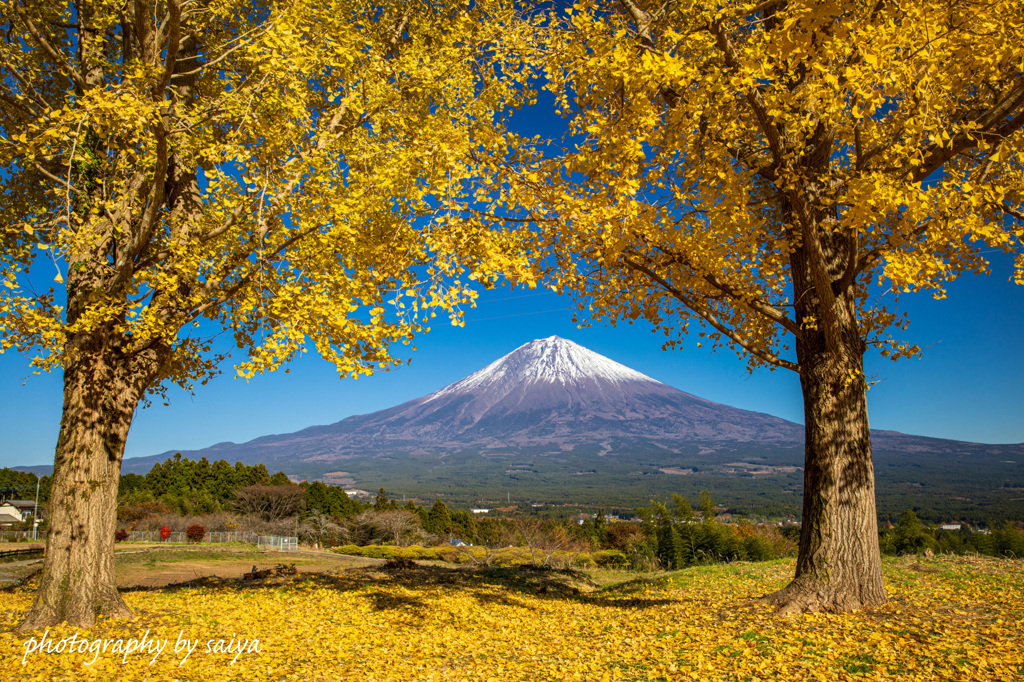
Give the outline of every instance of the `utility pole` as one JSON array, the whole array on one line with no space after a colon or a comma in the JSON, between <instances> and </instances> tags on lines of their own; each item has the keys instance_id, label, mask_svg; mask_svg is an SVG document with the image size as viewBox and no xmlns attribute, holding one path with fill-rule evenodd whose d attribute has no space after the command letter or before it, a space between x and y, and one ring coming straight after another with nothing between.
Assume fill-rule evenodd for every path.
<instances>
[{"instance_id":1,"label":"utility pole","mask_svg":"<svg viewBox=\"0 0 1024 682\"><path fill-rule=\"evenodd\" d=\"M36 491L34 512L33 517L33 541L37 540L37 530L39 521L38 516L38 502L40 481L41 479L37 474L37 482Z\"/></svg>"}]
</instances>

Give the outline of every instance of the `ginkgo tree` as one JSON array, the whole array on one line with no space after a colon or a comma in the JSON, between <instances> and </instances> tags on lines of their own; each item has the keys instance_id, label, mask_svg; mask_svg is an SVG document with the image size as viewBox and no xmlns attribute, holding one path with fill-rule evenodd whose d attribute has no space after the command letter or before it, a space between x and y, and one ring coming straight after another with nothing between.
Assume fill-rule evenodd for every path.
<instances>
[{"instance_id":1,"label":"ginkgo tree","mask_svg":"<svg viewBox=\"0 0 1024 682\"><path fill-rule=\"evenodd\" d=\"M23 631L64 622L87 627L98 615L131 616L115 587L113 543L119 470L132 417L146 395L176 384L188 389L212 376L226 352L211 337L225 330L234 336L242 375L275 369L308 345L348 376L395 364L388 345L410 339L439 308L454 314L473 297L466 280L490 281L512 266L494 241L465 222L442 218L461 209L475 173L474 159L504 145L501 121L529 91L517 84L516 13L503 0L415 2L184 0L2 1L0 48L0 140L3 284L0 295L0 350L27 352L38 369L64 371L63 412L55 459L45 563L38 592Z\"/></svg>"},{"instance_id":2,"label":"ginkgo tree","mask_svg":"<svg viewBox=\"0 0 1024 682\"><path fill-rule=\"evenodd\" d=\"M551 15L534 61L545 73L559 111L570 121L563 151L523 148L497 163L510 179L496 209L519 208L508 217L534 223L521 235L550 284L575 293L594 319L649 320L676 344L693 326L699 343L733 347L751 366L797 372L804 399L806 445L802 526L795 580L770 598L783 612L844 611L885 602L877 533L872 455L863 360L869 348L891 358L914 356L919 349L895 337L909 322L896 306L900 292L926 290L941 299L945 283L966 272L988 272L987 251L996 249L1015 254L1015 281L1024 284L1024 50L1024 5L1017 0L919 0L914 2L785 0L703 2L583 0Z\"/></svg>"}]
</instances>

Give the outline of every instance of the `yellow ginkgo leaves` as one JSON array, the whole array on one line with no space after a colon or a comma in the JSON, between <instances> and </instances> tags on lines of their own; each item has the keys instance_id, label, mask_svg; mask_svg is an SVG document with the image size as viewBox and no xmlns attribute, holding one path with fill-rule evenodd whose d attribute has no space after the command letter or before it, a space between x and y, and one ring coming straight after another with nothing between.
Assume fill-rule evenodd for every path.
<instances>
[{"instance_id":1,"label":"yellow ginkgo leaves","mask_svg":"<svg viewBox=\"0 0 1024 682\"><path fill-rule=\"evenodd\" d=\"M913 557L890 561L886 569L892 600L882 608L850 614L778 618L755 598L781 585L792 569L788 562L700 567L602 589L565 574L504 571L481 572L423 568L405 572L356 571L295 581L269 588L201 587L126 595L140 617L132 623L103 621L87 631L56 627L48 633L53 642L76 636L88 640L167 640L167 646L158 656L94 654L25 653L29 637L7 632L29 601L27 593L13 593L0 617L0 664L21 679L64 680L146 679L151 680L374 680L381 682L416 680L522 681L601 680L900 680L904 682L1014 680L1024 673L1024 659L1017 627L1024 614L1024 566L1020 561L965 558L920 559ZM174 645L183 640L200 643L192 652ZM237 651L240 642L250 642L247 651Z\"/></svg>"}]
</instances>

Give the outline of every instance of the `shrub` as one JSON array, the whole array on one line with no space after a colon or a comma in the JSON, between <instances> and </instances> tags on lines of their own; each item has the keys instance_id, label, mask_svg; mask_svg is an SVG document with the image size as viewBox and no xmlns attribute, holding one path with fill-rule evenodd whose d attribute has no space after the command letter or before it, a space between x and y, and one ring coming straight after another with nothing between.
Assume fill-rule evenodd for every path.
<instances>
[{"instance_id":1,"label":"shrub","mask_svg":"<svg viewBox=\"0 0 1024 682\"><path fill-rule=\"evenodd\" d=\"M591 556L593 560L598 566L623 567L629 565L629 558L625 552L615 549L594 552Z\"/></svg>"},{"instance_id":2,"label":"shrub","mask_svg":"<svg viewBox=\"0 0 1024 682\"><path fill-rule=\"evenodd\" d=\"M349 544L335 547L331 550L336 553L353 556L363 556L361 547L356 545Z\"/></svg>"},{"instance_id":3,"label":"shrub","mask_svg":"<svg viewBox=\"0 0 1024 682\"><path fill-rule=\"evenodd\" d=\"M128 531L124 529L118 529L115 533L115 542L121 542L126 541L129 535Z\"/></svg>"},{"instance_id":4,"label":"shrub","mask_svg":"<svg viewBox=\"0 0 1024 682\"><path fill-rule=\"evenodd\" d=\"M202 541L206 534L206 530L202 525L196 524L192 524L186 530L186 534L188 538L197 543Z\"/></svg>"},{"instance_id":5,"label":"shrub","mask_svg":"<svg viewBox=\"0 0 1024 682\"><path fill-rule=\"evenodd\" d=\"M160 529L160 536L161 540L168 540L171 536L171 530L169 526L164 525Z\"/></svg>"}]
</instances>

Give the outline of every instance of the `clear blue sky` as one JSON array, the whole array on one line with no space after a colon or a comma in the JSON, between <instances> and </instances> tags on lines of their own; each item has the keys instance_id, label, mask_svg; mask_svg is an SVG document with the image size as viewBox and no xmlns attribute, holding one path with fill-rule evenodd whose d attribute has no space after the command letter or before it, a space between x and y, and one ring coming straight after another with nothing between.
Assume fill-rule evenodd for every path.
<instances>
[{"instance_id":1,"label":"clear blue sky","mask_svg":"<svg viewBox=\"0 0 1024 682\"><path fill-rule=\"evenodd\" d=\"M464 329L441 324L418 339L415 353L402 346L412 364L367 378L339 380L333 368L309 352L290 371L257 377L249 382L233 378L230 369L191 396L174 390L169 408L159 404L138 413L128 441L126 456L145 456L173 449L197 449L223 441L241 442L263 435L288 432L388 407L433 391L466 375L527 341L552 335L568 338L673 386L711 400L802 422L802 409L797 376L784 370L749 373L732 352L711 353L689 341L683 350L661 351L661 337L642 324L577 329L572 323L568 299L551 293L497 291L485 292L477 309L468 312ZM952 284L947 300L936 301L924 294L904 297L914 323L906 338L927 348L922 358L895 363L871 355L867 371L881 381L868 392L871 426L922 435L990 443L1024 442L1024 288L1009 282L1010 260L997 254L991 277L968 276ZM61 409L60 376L31 376L26 358L10 353L0 356L0 402L2 406L0 466L52 463Z\"/></svg>"}]
</instances>

